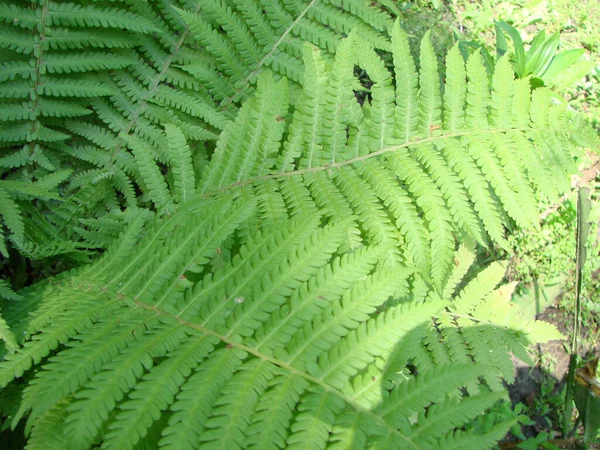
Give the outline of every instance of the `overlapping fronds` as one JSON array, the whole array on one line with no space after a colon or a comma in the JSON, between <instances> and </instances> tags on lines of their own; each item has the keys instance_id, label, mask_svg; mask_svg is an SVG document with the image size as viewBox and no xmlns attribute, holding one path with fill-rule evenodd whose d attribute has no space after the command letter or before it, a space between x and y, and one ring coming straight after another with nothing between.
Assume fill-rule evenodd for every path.
<instances>
[{"instance_id":1,"label":"overlapping fronds","mask_svg":"<svg viewBox=\"0 0 600 450\"><path fill-rule=\"evenodd\" d=\"M390 25L390 15L377 3L370 5L360 1L250 1L234 2L186 0L158 0L139 2L45 0L31 3L9 0L0 6L0 57L0 172L4 177L33 180L60 169L73 169L67 188L62 189L62 196L86 197L97 201L83 203L73 199L81 208L54 233L66 246L80 222L126 206L150 207L164 214L171 209L163 187L155 184L156 170L169 171L177 184L181 175L176 162L181 155L172 138L165 138L164 129L175 126L189 143L195 171L199 172L211 151L213 143L236 112L240 101L253 91L257 76L263 68L271 67L299 82L302 74L301 41L315 42L330 54L350 29L361 29L368 40L380 47L388 45L385 35ZM39 240L28 243L31 248L45 244ZM89 185L98 188L98 196L90 192ZM49 228L56 221L49 217ZM37 219L48 219L44 213Z\"/></svg>"},{"instance_id":2,"label":"overlapping fronds","mask_svg":"<svg viewBox=\"0 0 600 450\"><path fill-rule=\"evenodd\" d=\"M0 5L0 20L2 24L0 35L0 119L0 173L8 185L2 187L2 215L13 246L22 254L30 258L42 258L74 250L76 244L68 239L47 219L46 210L57 208L57 201L63 202L67 194L55 188L83 168L63 151L70 146L72 137L66 126L67 121L94 121L94 110L90 105L95 99L110 96L113 92L107 82L108 71L119 71L136 62L131 49L139 44L135 36L156 31L155 27L144 15L128 10L126 5L112 2L72 2L52 0L30 3L10 0ZM38 200L37 208L19 208L19 201L31 201L32 197ZM45 180L59 180L51 186L41 187ZM77 225L77 216L70 225ZM1 252L6 250L3 242Z\"/></svg>"},{"instance_id":3,"label":"overlapping fronds","mask_svg":"<svg viewBox=\"0 0 600 450\"><path fill-rule=\"evenodd\" d=\"M423 301L414 301L414 270L388 264L389 243L368 244L348 253L342 250L350 228L358 226L352 219L325 222L318 213L280 221L257 231L243 243L230 244L228 259L216 270L212 260L258 210L256 201L246 195L229 194L215 199L188 202L169 218L155 220L142 239L135 224L117 239L107 254L96 263L56 283L33 289L23 301L37 303L33 319L22 326L29 337L17 353L6 355L0 366L0 385L5 386L16 376L29 379L13 421L26 414L31 448L60 446L75 450L99 444L103 448L132 448L152 442L169 449L219 448L324 448L328 445L386 448L457 448L476 441L470 448L486 448L505 433L511 422L499 423L486 433L456 431L503 397L497 385L479 379L496 380L507 349L525 351L513 324L492 316L489 302L500 291L493 291L499 279L484 272L456 295L444 300L431 288ZM441 330L451 348L453 333L485 333L482 322L503 338L489 350L461 344L444 353L432 350L431 334ZM474 322L435 328L431 317L451 317L454 312L471 312ZM435 364L425 365L421 354L429 354ZM552 330L537 341L559 336ZM30 378L30 371L42 364L43 368ZM470 394L465 397L460 388L469 386ZM441 420L452 410L452 420ZM414 363L419 374L408 370Z\"/></svg>"},{"instance_id":4,"label":"overlapping fronds","mask_svg":"<svg viewBox=\"0 0 600 450\"><path fill-rule=\"evenodd\" d=\"M22 255L35 259L42 258L72 251L77 248L77 243L61 239L54 227L50 226L47 220L31 204L32 200L40 200L54 201L57 205L63 200L55 188L70 175L71 170L63 170L54 172L38 179L34 182L26 181L0 180L0 254L8 259L8 250L5 241L10 241L13 247L19 250Z\"/></svg>"},{"instance_id":5,"label":"overlapping fronds","mask_svg":"<svg viewBox=\"0 0 600 450\"><path fill-rule=\"evenodd\" d=\"M0 8L0 19L3 23L0 44L2 59L0 70L0 105L2 118L0 143L8 154L3 156L1 167L15 167L34 164L48 171L53 171L60 167L55 148L71 137L64 130L64 121L68 118L80 118L93 112L89 105L91 99L111 95L111 91L99 74L112 69L121 69L135 62L130 49L137 44L134 36L120 30L138 33L148 33L155 30L152 23L142 16L129 11L123 6L108 6L97 1L77 4L63 1L43 0L33 7L25 2L7 1Z\"/></svg>"},{"instance_id":6,"label":"overlapping fronds","mask_svg":"<svg viewBox=\"0 0 600 450\"><path fill-rule=\"evenodd\" d=\"M281 0L236 1L230 0L210 0L202 2L201 10L196 12L187 10L180 11L182 19L190 28L192 34L201 46L205 57L182 67L207 86L211 95L225 106L251 93L257 78L263 68L269 67L276 73L302 84L304 74L302 52L303 42L309 42L328 53L334 52L343 36L354 30L360 33L363 39L379 49L389 49L389 41L385 35L392 25L390 17L375 2L370 5L362 1L312 0L291 1Z\"/></svg>"},{"instance_id":7,"label":"overlapping fronds","mask_svg":"<svg viewBox=\"0 0 600 450\"><path fill-rule=\"evenodd\" d=\"M131 10L149 20L158 33L136 35L138 45L133 48L136 63L127 68L112 72L107 84L112 92L111 97L95 99L91 105L102 123L100 127L92 127L75 120L67 121L66 126L70 132L84 139L83 146L68 150L70 154L91 163L90 170L77 175L72 184L74 188L100 179L111 180L116 190L124 195L128 205L139 204L139 198L133 195L135 186L147 193L157 210L164 212L169 209L160 187L148 185L149 165L153 161L168 166L179 154L172 154L163 133L165 127L175 125L189 142L214 141L237 111L238 103L254 90L256 79L264 68L270 67L296 81L300 81L303 68L300 45L305 40L317 43L327 52L333 53L340 39L353 28L364 29L367 36L380 46L389 45L384 33L391 24L389 15L375 5L369 6L361 2L332 2L310 1L296 2L266 1L213 1L191 2L172 0L144 6L133 4ZM194 160L201 161L206 158L207 150L203 145L192 145Z\"/></svg>"},{"instance_id":8,"label":"overlapping fronds","mask_svg":"<svg viewBox=\"0 0 600 450\"><path fill-rule=\"evenodd\" d=\"M439 86L438 64L427 38L423 41L418 69L409 51L406 37L396 25L391 42L395 75L391 75L369 42L353 36L339 43L334 60L328 62L314 45L303 45L304 82L300 96L291 96L288 82L266 71L257 76L255 93L225 126L208 165L198 172L184 129L169 123L159 135L169 153L161 160L147 140L135 134L119 135L133 153L122 163L136 166L147 196L159 213L155 216L137 209L100 218L117 238L99 261L24 291L22 301L3 303L3 318L19 341L3 354L0 369L2 396L12 401L0 411L15 425L24 418L31 448L107 449L308 448L488 449L514 422L491 423L487 428L473 426L473 420L505 398L501 379L512 380L509 352L527 360L525 344L562 337L554 328L525 318L510 305L511 286L498 286L505 268L497 262L470 279L464 279L474 258L463 246L455 253L456 237L503 242L504 226L535 223L534 187L554 195L571 166L572 151L586 135L542 89L530 93L527 81L515 81L507 61L500 61L491 81L477 53L464 64L456 48L447 55L445 86ZM110 240L89 219L81 230L104 247ZM354 75L354 66L362 68L373 83L366 97Z\"/></svg>"},{"instance_id":9,"label":"overlapping fronds","mask_svg":"<svg viewBox=\"0 0 600 450\"><path fill-rule=\"evenodd\" d=\"M259 79L257 95L244 105L237 119L225 128L214 155L200 181L199 192L207 196L241 187L255 191L264 220L322 211L328 219L356 216L358 226L347 235L346 249L364 243L372 244L391 243L390 258L432 273L433 284L440 289L448 275L456 236L482 243L491 240L503 245L506 225L532 226L538 221L534 187L552 197L568 183L567 174L574 169L572 158L580 127L571 122L563 106L553 104L546 90L536 90L530 96L527 80L515 80L507 59L500 60L490 81L479 53L474 53L465 64L456 46L448 53L445 85L440 87L437 60L427 37L423 40L418 71L411 56L406 38L398 25L394 29L392 43L395 75L391 75L376 52L361 40L350 38L342 43L331 66L314 46L306 45L303 49L306 69L304 90L290 109L284 95L286 88L265 74ZM355 64L364 70L373 84L362 107L353 92L362 89L354 75Z\"/></svg>"}]
</instances>

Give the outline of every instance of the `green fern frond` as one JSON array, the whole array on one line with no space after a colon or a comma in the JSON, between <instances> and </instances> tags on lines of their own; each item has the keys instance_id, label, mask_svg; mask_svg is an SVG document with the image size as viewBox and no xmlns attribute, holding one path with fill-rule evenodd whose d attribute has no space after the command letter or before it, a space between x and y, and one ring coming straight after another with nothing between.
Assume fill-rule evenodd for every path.
<instances>
[{"instance_id":1,"label":"green fern frond","mask_svg":"<svg viewBox=\"0 0 600 450\"><path fill-rule=\"evenodd\" d=\"M544 342L550 340L564 338L553 325L536 321L522 313L510 300L515 284L496 287L504 277L505 267L500 263L494 263L482 271L462 288L444 314L436 320L437 328L427 340L427 346L436 347L435 351L448 362L459 363L473 359L477 362L494 365L502 377L509 382L514 381L514 370L508 350L529 363L530 357L522 350L528 342ZM449 295L456 290L457 280L462 278L474 260L473 255L463 248L457 253L456 266L445 291ZM489 387L495 390L502 390L500 379L486 376Z\"/></svg>"},{"instance_id":2,"label":"green fern frond","mask_svg":"<svg viewBox=\"0 0 600 450\"><path fill-rule=\"evenodd\" d=\"M448 52L446 59L446 66L445 81L443 99L443 118L444 130L451 132L456 132L464 127L465 119L465 104L467 88L465 63L461 54L457 43Z\"/></svg>"},{"instance_id":3,"label":"green fern frond","mask_svg":"<svg viewBox=\"0 0 600 450\"><path fill-rule=\"evenodd\" d=\"M370 442L395 441L400 447L437 448L498 398L479 385L478 377L497 373L497 365L490 365L490 360L467 359L461 366L420 367L418 376L409 375L406 367L414 353L400 352L405 380L385 367L398 347L406 350L416 342L409 337L425 327L430 318L445 311L432 290L426 303L407 302L382 310L390 296L408 296L410 271L386 264L385 248L371 247L335 257L351 222L323 225L313 217L284 220L235 250L229 264L213 274L204 273L209 254L252 213L252 204L213 201L188 204L174 214L155 221L141 240L134 233L117 240L103 260L64 279L41 299L36 317L26 326L29 336L19 353L7 354L0 366L0 382L4 385L44 358L44 366L26 386L19 412L13 416L14 423L26 413L33 446L46 439L48 446L63 444L81 450L99 442L105 448L133 448L153 437L150 427L159 426L160 448L196 448L202 444L242 448L255 444L286 448L308 442L319 449L340 435L331 433L351 411L373 426L358 427ZM434 405L464 411L433 436L422 431L441 419ZM466 288L456 302L477 303L481 289ZM223 216L209 212L221 202L222 213L235 219L225 229ZM46 432L46 421L60 410L61 421ZM464 398L459 387L478 386L480 392ZM487 303L479 303L478 318L495 309ZM216 236L212 241L189 233L193 229ZM160 255L154 263L146 263L148 254ZM184 275L190 284L175 287ZM270 422L275 404L279 414ZM456 386L449 400L448 385ZM423 419L412 424L413 414ZM475 439L472 432L460 439ZM393 380L394 389L383 389ZM194 216L194 225L185 224Z\"/></svg>"},{"instance_id":4,"label":"green fern frond","mask_svg":"<svg viewBox=\"0 0 600 450\"><path fill-rule=\"evenodd\" d=\"M403 249L403 255L396 251L392 259L412 261L422 270L430 271L433 283L440 290L448 275L456 236L467 236L483 244L489 238L504 246L504 229L513 219L520 227L536 224L537 210L532 183L542 178L528 176L528 167L516 146L526 139L534 153L550 152L562 161L565 142L569 140L562 127L568 126L564 116L548 103L542 104L542 95L534 95L527 111L537 108L548 111L545 116L536 110L538 118L527 126L517 126L512 118L514 78L506 64L499 64L491 82L480 58L474 53L463 70L456 48L447 59L452 75L445 93L441 94L436 58L425 39L422 48L419 85L408 85L393 96L391 76L378 56L366 44L351 36L341 47L333 65L329 66L315 48L304 47L306 82L290 121L278 120L286 113L273 107L264 125L252 125L252 135L247 134L252 114L262 117L264 106L259 102L268 95L275 96L282 87L263 77L259 85L256 98L246 103L236 121L231 123L218 142L214 157L200 180L201 192L213 195L223 190L244 186L263 197L267 185L273 201L285 179L299 177L307 181L308 192L303 197L306 207L325 207L325 217L338 217L341 212L359 217L362 242L372 243L383 242L395 244L390 248ZM396 84L400 87L415 70L408 50L408 43L401 30L395 28L392 43L395 54ZM355 63L363 68L373 81L370 100L361 107L352 95L356 82L351 70L353 54ZM255 143L267 138L270 147L277 148L273 136L283 136L278 156L274 158L257 152ZM263 218L284 217L283 203L278 199L278 208L264 209ZM552 171L569 165L552 164L547 160L536 160ZM252 158L264 161L259 170L250 170ZM353 153L353 141L359 142L359 153ZM346 87L341 86L338 77L344 77ZM546 136L538 141L539 132Z\"/></svg>"},{"instance_id":5,"label":"green fern frond","mask_svg":"<svg viewBox=\"0 0 600 450\"><path fill-rule=\"evenodd\" d=\"M101 173L112 173L121 156L129 153L131 140L152 149L154 154L165 150L161 132L169 124L176 124L188 140L212 140L220 130L224 129L232 116L239 94L246 96L252 92L257 80L266 67L280 67L281 61L296 60L295 71L301 75L303 66L301 55L297 53L303 39L313 40L333 52L342 34L357 26L371 30L366 35L381 46L388 45L381 32L390 24L384 13L370 15L366 6L359 4L341 4L335 22L332 16L333 7L310 2L303 6L277 2L260 6L252 2L210 2L203 4L201 10L184 2L172 1L160 7L165 13L165 17L142 5L132 6L113 22L103 20L110 11L94 5L84 6L73 11L73 19L67 25L94 24L113 29L129 24L127 30L137 43L131 56L136 63L111 72L110 77L99 78L105 88L111 91L110 103L96 95L90 104L104 126L124 137L109 152L111 157L101 162L97 160L92 163L100 169L90 180ZM126 172L119 175L120 179L127 177L145 193L148 185L136 173ZM151 35L154 29L167 30L179 39L167 39L165 34ZM80 126L71 120L66 125L75 135ZM77 159L86 160L86 155L78 151L69 153ZM95 13L89 17L82 13L89 8ZM206 50L202 54L191 36ZM145 61L149 55L154 61L150 67ZM119 191L116 179L109 177ZM73 187L84 185L80 179ZM102 70L99 65L87 69ZM217 103L222 101L224 106L217 109ZM127 20L127 14L133 14L132 20ZM374 25L380 31L372 31ZM73 54L73 58L85 55ZM216 30L219 26L223 33Z\"/></svg>"},{"instance_id":6,"label":"green fern frond","mask_svg":"<svg viewBox=\"0 0 600 450\"><path fill-rule=\"evenodd\" d=\"M15 293L6 280L0 280L0 299L12 300L16 301L21 300L22 297L19 294Z\"/></svg>"},{"instance_id":7,"label":"green fern frond","mask_svg":"<svg viewBox=\"0 0 600 450\"><path fill-rule=\"evenodd\" d=\"M153 27L151 22L145 18L118 8L110 8L93 5L81 5L65 3L49 3L47 10L48 20L47 24L51 26L56 25L68 27L89 27L110 28L126 30L145 33L158 30Z\"/></svg>"},{"instance_id":8,"label":"green fern frond","mask_svg":"<svg viewBox=\"0 0 600 450\"><path fill-rule=\"evenodd\" d=\"M163 163L178 158L166 147L163 130L170 125L176 125L190 144L193 160L207 160L213 148L195 145L197 141L214 141L235 115L241 98L247 98L254 90L259 76L267 67L300 82L303 74L302 42L307 39L332 53L344 35L355 29L361 31L369 42L379 48L390 47L385 35L391 17L376 6L356 2L324 3L313 1L298 5L287 2L232 2L210 1L201 5L182 0L142 3L48 0L25 6L16 0L10 0L0 9L0 19L4 24L0 45L6 57L0 65L0 111L2 118L0 143L11 150L13 158L1 164L31 178L31 173L46 173L68 167L75 169L66 194L73 195L88 185L106 181L115 191L114 197L127 206L144 207L148 198L165 203L165 195L159 201L157 188L142 172L149 176L149 162L139 157L141 147L150 149L153 155L164 155ZM97 204L65 226L71 236L79 220L109 212ZM135 161L134 152L143 167L123 167L124 162ZM91 132L93 126L104 137L111 133L110 142ZM94 149L93 158L87 150L92 142L104 150ZM178 177L174 170L168 170L167 178ZM137 150L129 147L130 142L135 142Z\"/></svg>"},{"instance_id":9,"label":"green fern frond","mask_svg":"<svg viewBox=\"0 0 600 450\"><path fill-rule=\"evenodd\" d=\"M476 417L476 412L490 408L499 401L503 399L504 393L500 392L492 392L485 394L466 398L460 401L455 397L450 397L439 403L434 404L428 409L426 413L421 413L417 421L418 425L411 435L411 439L415 440L425 447L428 445L436 445L436 441L454 428L468 423Z\"/></svg>"},{"instance_id":10,"label":"green fern frond","mask_svg":"<svg viewBox=\"0 0 600 450\"><path fill-rule=\"evenodd\" d=\"M19 347L16 338L14 334L7 323L3 318L0 313L0 341L2 341L7 352L12 353L16 351Z\"/></svg>"},{"instance_id":11,"label":"green fern frond","mask_svg":"<svg viewBox=\"0 0 600 450\"><path fill-rule=\"evenodd\" d=\"M20 132L41 137L24 157L16 147L3 164L19 166L25 157L50 170L59 170L58 151L82 165L67 189L81 188L67 205L57 209L47 236L56 236L56 246L75 246L72 235L89 236L107 250L97 261L24 290L18 315L11 304L2 315L19 340L0 360L0 387L19 394L19 406L6 412L14 427L24 418L31 447L86 449L185 448L428 448L488 448L512 426L511 421L475 428L473 421L503 398L503 382L514 376L510 353L527 360L526 344L562 337L553 327L525 318L510 305L511 286L499 286L505 267L496 262L468 281L463 279L474 258L463 246L455 253L457 236L503 243L505 227L532 222L536 212L531 192L541 176L528 178L529 170L567 178L572 150L587 139L571 135L583 129L541 91L517 99L522 87L501 63L491 79L477 53L463 66L455 49L446 59L448 78L441 84L431 43L423 42L418 70L398 23L392 31L393 75L375 50L382 42L373 34L363 40L354 32L343 42L333 30L344 30L359 19L385 32L385 17L353 1L296 4L289 2L208 2L204 16L186 3L166 1L154 9L149 3L127 3L127 10L147 19L152 27L181 33L136 34L140 47L126 51L133 60L147 54L157 63L117 68L99 78L112 94L91 99L94 120L88 124L75 117L56 126L38 114L39 129L14 126L16 143ZM206 45L197 74L212 77L220 71L229 77L193 94L196 84L174 71L191 63L189 32L183 19ZM33 195L16 177L3 192L20 208L19 199ZM356 100L355 64L373 83L368 95ZM66 178L58 174L36 176L37 190L52 191ZM215 149L192 141L188 133L220 133ZM280 77L292 69L304 69L300 88ZM331 10L327 4L344 9L343 21L323 24ZM8 212L3 220L14 236L21 216ZM323 49L340 51L333 58L300 40L314 41ZM236 96L251 95L233 118ZM120 215L118 189L132 209ZM515 148L525 142L536 156L523 156ZM297 65L276 64L275 58L297 60ZM514 111L529 116L525 121L511 116ZM157 210L156 215L137 207L142 204ZM531 158L545 168L529 169ZM208 113L197 113L197 105L207 105ZM236 16L220 33L228 16ZM98 218L78 220L90 212Z\"/></svg>"},{"instance_id":12,"label":"green fern frond","mask_svg":"<svg viewBox=\"0 0 600 450\"><path fill-rule=\"evenodd\" d=\"M249 95L253 90L252 86L264 66L279 74L297 82L302 82L303 61L300 52L303 42L309 42L332 54L340 43L340 37L349 34L351 30L362 31L365 40L377 48L388 49L389 43L384 34L391 25L390 16L361 2L329 2L307 1L292 3L278 0L269 2L254 2L208 1L199 14L181 10L182 19L190 26L195 37L202 45L218 70L228 75L236 91L233 95L222 90L215 90L211 93L226 104L238 97ZM218 26L225 32L219 35Z\"/></svg>"},{"instance_id":13,"label":"green fern frond","mask_svg":"<svg viewBox=\"0 0 600 450\"><path fill-rule=\"evenodd\" d=\"M128 50L133 44L125 36L129 33L146 33L157 30L144 16L126 10L124 5L103 6L93 2L76 3L49 0L26 6L19 2L10 1L2 5L0 16L9 23L4 26L5 38L27 31L19 46L3 42L10 51L3 53L4 59L0 73L0 92L5 93L0 101L0 110L7 112L2 115L3 141L9 143L14 155L19 161L6 160L8 168L26 167L25 171L12 170L15 179L37 182L49 173L75 167L61 159L60 145L72 137L64 125L64 120L92 120L93 110L89 108L90 99L109 95L113 92L106 83L102 74L108 70L120 70L135 62ZM26 254L49 254L50 249L41 250L42 242L21 243ZM113 49L110 53L102 50L106 48ZM103 30L107 34L104 41Z\"/></svg>"},{"instance_id":14,"label":"green fern frond","mask_svg":"<svg viewBox=\"0 0 600 450\"><path fill-rule=\"evenodd\" d=\"M11 245L29 258L41 259L60 254L73 252L79 247L76 242L69 241L67 237L60 236L57 230L53 227L54 221L43 215L29 203L33 200L53 202L57 212L61 209L60 205L64 200L57 189L71 174L72 170L61 170L39 177L37 181L32 183L23 181L5 180L0 181L0 196L2 200L0 208L0 215L4 224L10 233L7 237L11 240ZM4 256L9 256L5 241L1 251Z\"/></svg>"}]
</instances>

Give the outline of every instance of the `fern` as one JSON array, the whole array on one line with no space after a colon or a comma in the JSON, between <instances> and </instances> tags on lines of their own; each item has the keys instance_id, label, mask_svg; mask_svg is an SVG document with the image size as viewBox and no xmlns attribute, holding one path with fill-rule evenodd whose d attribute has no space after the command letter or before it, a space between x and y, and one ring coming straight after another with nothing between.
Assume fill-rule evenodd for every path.
<instances>
[{"instance_id":1,"label":"fern","mask_svg":"<svg viewBox=\"0 0 600 450\"><path fill-rule=\"evenodd\" d=\"M471 426L474 419L506 398L501 380L512 380L510 352L527 361L526 344L562 338L554 327L524 318L510 303L511 286L499 286L505 267L496 262L471 279L463 279L475 257L464 246L455 251L457 237L503 243L504 227L532 221L531 192L543 170L565 180L571 165L555 166L554 161L569 161L588 133L540 89L531 96L515 97L523 89L500 61L491 80L476 53L465 64L455 48L448 54L444 91L439 84L439 69L427 38L423 41L419 69L410 55L406 38L397 23L392 32L393 76L368 41L354 34L340 43L332 60L310 44L302 45L304 80L300 92L267 69L258 74L255 92L224 127L209 163L197 172L184 128L173 122L154 136L159 148L142 135L121 131L118 137L97 125L78 128L100 143L112 137L133 151L119 163L138 172L136 180L159 212L155 217L134 207L119 223L116 212L97 220L114 220L112 234L120 233L100 260L24 290L18 307L11 301L2 311L13 335L21 337L15 353L4 352L0 373L3 396L20 399L1 410L14 427L25 417L29 448L283 448L490 448L514 423L494 422L484 430ZM361 105L354 97L356 64L373 80L370 97ZM269 3L266 15L282 21L292 4ZM104 247L111 239L94 232L95 221L86 220L81 233L90 233ZM219 24L218 4L209 3L213 23ZM232 34L230 46L242 46L243 34ZM513 117L514 110L529 117Z\"/></svg>"},{"instance_id":2,"label":"fern","mask_svg":"<svg viewBox=\"0 0 600 450\"><path fill-rule=\"evenodd\" d=\"M453 73L443 97L452 105L442 104L437 65L427 38L423 40L419 84L404 90L415 69L402 31L396 25L392 46L396 58L394 79L371 48L348 38L330 70L314 47L304 47L308 81L286 123L287 129L278 159L260 152L275 146L270 141L277 136L287 109L285 102L278 101L270 107L262 103L265 96L279 96L259 86L256 97L244 104L237 119L225 129L213 157L200 182L200 193L210 195L241 185L256 192L265 217L275 216L265 205L284 204L290 215L299 210L324 208L325 217L357 216L359 233L346 243L350 249L360 243L394 243L391 257L395 262L405 261L427 272L431 269L433 283L439 290L446 279L456 236L466 236L483 243L490 239L504 245L503 228L507 216L520 226L533 225L537 213L531 183L548 184L532 173L546 170L562 181L573 164L553 164L549 158L537 159L537 168L529 170L531 158L516 149L525 142L532 153L555 154L563 160L571 149L569 132L565 133L568 119L561 107L535 100L542 97L537 91L529 106L519 108L545 118L522 125L519 118L497 124L500 114L509 118L513 108L511 96L516 82L508 64L500 62L492 80L492 90L482 62L475 53L469 60L466 72L457 48L448 53L448 65ZM358 84L352 73L355 64L363 68L373 81L371 102L360 107L352 95L352 88ZM293 176L305 179L304 191L295 198L288 186ZM252 113L264 120L260 126L249 120ZM339 79L346 80L345 94L340 93ZM401 120L407 114L418 116L418 120ZM457 120L458 110L465 111L464 119ZM267 139L268 145L258 146L262 139ZM528 96L515 102L529 102ZM392 80L398 89L394 94Z\"/></svg>"},{"instance_id":3,"label":"fern","mask_svg":"<svg viewBox=\"0 0 600 450\"><path fill-rule=\"evenodd\" d=\"M172 0L133 3L84 0L75 3L64 0L46 0L28 5L11 0L0 7L0 20L4 23L0 40L0 83L1 145L0 170L4 177L32 180L61 169L75 169L61 190L63 197L73 197L79 206L69 222L62 221L52 234L67 248L82 237L75 232L80 222L129 206L147 207L167 212L174 199L166 200L166 190L154 184L155 166L179 176L178 168L171 164L181 156L170 152L163 130L175 125L189 142L194 161L205 161L212 151L213 142L236 113L240 102L253 92L258 74L268 67L299 82L302 76L301 42L308 40L331 52L351 29L359 29L369 41L382 48L388 45L385 34L391 23L390 14L376 5L369 6L358 1L342 2L221 1L199 2ZM46 246L44 237L27 244L29 248ZM54 217L45 214L38 218L48 219L50 229L55 225ZM101 194L91 195L89 185L96 185ZM36 255L29 250L28 257L41 257L44 251ZM78 196L93 201L79 203Z\"/></svg>"},{"instance_id":4,"label":"fern","mask_svg":"<svg viewBox=\"0 0 600 450\"><path fill-rule=\"evenodd\" d=\"M3 63L0 67L0 108L3 112L0 166L1 175L23 185L31 181L38 185L45 177L59 178L62 184L73 173L72 166L65 162L60 148L71 138L64 125L67 120L89 120L93 110L89 108L91 99L110 95L111 91L100 75L108 70L119 70L133 63L129 49L136 43L126 32L142 33L153 31L152 24L144 18L121 8L91 2L79 5L68 2L42 1L35 8L19 2L4 2L0 9L0 19L4 24L0 45ZM76 245L58 234L42 215L33 213L33 216L13 207L11 217L5 210L4 221L10 230L12 243L28 257L37 258L73 250ZM54 205L42 199L62 199L61 195L48 189L40 189L41 204ZM45 229L36 234L34 223Z\"/></svg>"},{"instance_id":5,"label":"fern","mask_svg":"<svg viewBox=\"0 0 600 450\"><path fill-rule=\"evenodd\" d=\"M417 341L429 352L432 316L443 318L465 313L473 323L442 327L439 333L477 333L483 320L498 339L492 351L508 355L506 348L523 351L523 337L517 333L519 320L504 328L505 322L492 317L482 297L500 295L493 290L499 278L479 277L465 287L454 302L442 300L431 290L427 302L402 301L383 310L379 310L393 294L410 298L410 271L387 264L385 247L364 247L355 253L337 254L351 221L321 226L318 216L285 220L254 235L249 243L242 245L224 268L202 275L217 247L257 209L254 200L229 196L212 201L191 202L167 219L158 221L141 241L127 234L97 264L84 269L46 294L37 307L40 315L28 325L27 332L36 335L15 355L6 355L0 371L3 386L45 356L54 353L25 389L17 418L29 410L30 446L64 443L70 448L87 448L99 439L106 448L132 448L148 436L150 425L158 419L162 437L159 447L186 448L216 444L232 448L245 448L252 443L263 445L324 447L335 424L355 415L361 418L355 433L364 435L376 446L391 439L397 448L432 448L449 439L457 444L473 437L455 434L475 413L457 419L435 438L423 430L439 419L428 407L455 408L463 401L489 408L501 397L488 391L501 387L491 382L482 386L479 376L496 377L503 363L465 344L446 350L452 356L429 367L410 350ZM51 434L42 432L46 420L59 413L64 419ZM481 390L461 400L459 387L467 385ZM510 424L498 424L491 436L499 438ZM405 367L413 359L420 372L412 377ZM535 341L561 336L550 328ZM410 425L413 413L424 417L417 425ZM166 408L174 413L160 420ZM286 411L273 419L271 411ZM480 306L473 311L462 302ZM390 393L383 387L397 385Z\"/></svg>"},{"instance_id":6,"label":"fern","mask_svg":"<svg viewBox=\"0 0 600 450\"><path fill-rule=\"evenodd\" d=\"M63 200L56 190L57 185L61 183L71 174L70 170L53 172L33 182L6 180L0 180L0 217L3 221L7 231L6 234L0 227L0 236L6 236L7 240L24 255L33 259L37 259L75 251L79 246L74 242L61 239L56 232L41 215L30 203L33 199L51 200L59 202ZM0 243L0 254L7 258L9 256L5 241L3 239Z\"/></svg>"}]
</instances>

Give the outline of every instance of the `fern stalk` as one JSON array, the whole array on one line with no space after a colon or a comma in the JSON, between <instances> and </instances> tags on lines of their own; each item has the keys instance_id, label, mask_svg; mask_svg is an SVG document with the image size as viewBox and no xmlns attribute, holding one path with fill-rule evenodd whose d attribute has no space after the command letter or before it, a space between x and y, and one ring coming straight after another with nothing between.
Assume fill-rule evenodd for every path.
<instances>
[{"instance_id":1,"label":"fern stalk","mask_svg":"<svg viewBox=\"0 0 600 450\"><path fill-rule=\"evenodd\" d=\"M576 254L575 293L575 298L573 327L571 336L569 366L565 397L565 409L563 419L563 435L566 436L571 433L571 421L573 410L573 392L575 380L575 372L578 363L579 345L579 335L581 315L581 285L583 277L583 269L587 256L587 238L589 233L590 227L588 220L591 207L590 189L585 187L580 187L578 191L577 204Z\"/></svg>"}]
</instances>

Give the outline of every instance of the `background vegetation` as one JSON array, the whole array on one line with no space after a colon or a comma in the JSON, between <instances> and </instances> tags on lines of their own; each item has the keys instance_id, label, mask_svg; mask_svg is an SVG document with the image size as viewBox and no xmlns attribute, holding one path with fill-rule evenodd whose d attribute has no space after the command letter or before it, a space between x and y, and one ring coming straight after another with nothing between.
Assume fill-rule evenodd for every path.
<instances>
[{"instance_id":1,"label":"background vegetation","mask_svg":"<svg viewBox=\"0 0 600 450\"><path fill-rule=\"evenodd\" d=\"M600 349L600 233L598 225L600 220L600 165L597 155L589 155L588 159L580 161L580 176L573 180L573 192L554 205L542 200L539 206L541 222L539 229L528 231L517 230L509 239L511 246L510 254L498 248L491 253L481 254L479 262L509 257L511 261L506 279L520 283L516 291L521 301L535 306L545 319L557 324L564 331L571 333L575 299L576 186L587 185L592 189L591 229L588 239L589 252L583 276L581 329L580 334L583 356L590 360ZM558 98L568 102L575 109L583 113L596 129L600 131L600 2L593 0L533 0L527 1L473 0L435 0L403 3L403 10L414 35L418 36L435 23L449 24L449 27L436 27L434 40L440 53L457 39L483 44L492 49L495 44L495 21L505 21L519 30L524 42L529 43L542 29L547 35L560 32L560 50L584 48L587 52L575 65L553 81L552 86ZM522 428L513 432L521 438L536 436L525 443L517 444L522 448L557 448L551 438L560 435L568 357L563 344L539 347L537 367L521 373L511 391L519 409L531 418Z\"/></svg>"}]
</instances>

